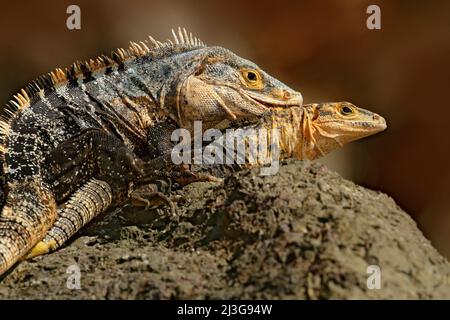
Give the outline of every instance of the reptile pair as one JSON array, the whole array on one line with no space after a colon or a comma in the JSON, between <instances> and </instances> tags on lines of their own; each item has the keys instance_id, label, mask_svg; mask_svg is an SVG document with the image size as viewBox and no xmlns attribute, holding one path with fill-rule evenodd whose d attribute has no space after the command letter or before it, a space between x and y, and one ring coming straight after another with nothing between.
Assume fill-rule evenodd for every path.
<instances>
[{"instance_id":1,"label":"reptile pair","mask_svg":"<svg viewBox=\"0 0 450 320\"><path fill-rule=\"evenodd\" d=\"M173 40L159 42L150 37L146 42L132 43L128 49L118 49L109 57L103 56L84 62L77 62L65 70L58 69L34 81L14 97L4 108L0 120L0 159L3 169L1 190L3 206L0 215L0 276L21 259L46 253L57 248L97 215L130 199L145 199L140 191L157 180L169 178L182 184L211 178L176 167L167 156L175 145L170 136L175 129L182 128L193 131L195 121L201 121L204 131L213 128L221 130L234 126L249 126L256 129L279 128L281 133L278 145L283 158L314 159L348 142L383 130L387 126L380 116L346 103L329 103L304 106L302 95L268 74L252 62L241 58L224 48L206 45L183 28L173 33ZM149 194L165 198L157 190Z\"/></svg>"}]
</instances>

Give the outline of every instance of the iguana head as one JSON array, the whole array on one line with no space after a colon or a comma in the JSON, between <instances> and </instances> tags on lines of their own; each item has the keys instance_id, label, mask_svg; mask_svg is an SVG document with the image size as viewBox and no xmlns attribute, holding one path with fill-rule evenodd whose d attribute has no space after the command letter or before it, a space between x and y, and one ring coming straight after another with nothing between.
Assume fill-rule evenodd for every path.
<instances>
[{"instance_id":1,"label":"iguana head","mask_svg":"<svg viewBox=\"0 0 450 320\"><path fill-rule=\"evenodd\" d=\"M334 103L325 103L304 105L305 112L302 121L302 134L303 140L302 149L302 154L307 158L311 160L324 155L335 149L341 147L345 144L377 133L386 129L387 126L384 118L375 113L355 106L348 102L338 102Z\"/></svg>"},{"instance_id":2,"label":"iguana head","mask_svg":"<svg viewBox=\"0 0 450 320\"><path fill-rule=\"evenodd\" d=\"M204 47L201 59L192 73L183 80L178 92L179 97L177 107L179 121L183 127L187 127L196 120L202 120L204 130L212 127L219 128L227 126L229 121L252 120L268 112L271 108L295 105L302 105L303 101L301 93L290 88L264 71L254 63L238 56L230 51L220 47Z\"/></svg>"}]
</instances>

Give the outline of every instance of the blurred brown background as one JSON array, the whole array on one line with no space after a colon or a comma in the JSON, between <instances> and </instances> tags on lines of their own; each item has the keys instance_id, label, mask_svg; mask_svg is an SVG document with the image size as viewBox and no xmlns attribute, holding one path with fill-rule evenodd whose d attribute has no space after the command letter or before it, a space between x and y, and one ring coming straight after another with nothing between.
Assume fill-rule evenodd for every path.
<instances>
[{"instance_id":1,"label":"blurred brown background","mask_svg":"<svg viewBox=\"0 0 450 320\"><path fill-rule=\"evenodd\" d=\"M66 66L76 60L86 59L122 46L127 46L129 41L143 40L150 34L161 40L168 38L172 27L184 26L207 43L224 46L238 54L254 61L270 73L304 94L305 102L334 101L346 100L384 115L388 122L388 131L352 144L321 161L345 177L365 186L385 192L392 196L400 206L413 216L425 234L445 256L450 257L450 103L448 95L450 88L450 1L281 1L114 1L47 1L27 1L3 2L0 14L0 68L1 102L6 103L12 95L29 81L57 67ZM81 30L69 31L66 27L66 9L71 3L81 6ZM367 30L366 25L366 9L372 3L381 7L382 30Z\"/></svg>"}]
</instances>

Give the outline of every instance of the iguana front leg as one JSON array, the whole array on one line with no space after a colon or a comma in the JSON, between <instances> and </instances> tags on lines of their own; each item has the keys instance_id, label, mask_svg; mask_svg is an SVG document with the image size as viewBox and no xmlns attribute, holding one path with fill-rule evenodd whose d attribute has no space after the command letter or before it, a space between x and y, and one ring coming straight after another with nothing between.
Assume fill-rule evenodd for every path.
<instances>
[{"instance_id":1,"label":"iguana front leg","mask_svg":"<svg viewBox=\"0 0 450 320\"><path fill-rule=\"evenodd\" d=\"M71 181L67 177L77 177L76 182L82 185L72 192L70 198L58 209L56 221L46 235L44 239L35 246L25 258L29 258L55 250L95 217L104 212L112 205L116 205L127 200L132 192L132 186L138 187L147 184L153 183L159 179L172 179L176 181L193 181L209 179L203 175L194 175L187 171L167 170L161 158L145 162L139 158L119 139L100 130L94 129L89 129L59 145L46 159L46 165L50 168L53 176L51 180L53 186L63 183L71 185ZM159 193L140 193L141 200L148 199L156 196L167 200L167 198ZM59 199L65 199L65 194L58 194Z\"/></svg>"},{"instance_id":2,"label":"iguana front leg","mask_svg":"<svg viewBox=\"0 0 450 320\"><path fill-rule=\"evenodd\" d=\"M51 154L47 156L46 163L53 175L52 179L48 178L53 186L63 183L70 185L71 181L66 177L76 177L77 184L81 184L61 206L57 212L57 219L42 241L35 246L27 256L27 258L53 251L60 246L85 225L112 205L117 204L127 199L130 192L130 188L133 183L144 179L151 181L158 174L158 170L146 164L140 159L119 139L100 130L94 129L89 129L59 145ZM58 194L59 199L65 199L65 194Z\"/></svg>"}]
</instances>

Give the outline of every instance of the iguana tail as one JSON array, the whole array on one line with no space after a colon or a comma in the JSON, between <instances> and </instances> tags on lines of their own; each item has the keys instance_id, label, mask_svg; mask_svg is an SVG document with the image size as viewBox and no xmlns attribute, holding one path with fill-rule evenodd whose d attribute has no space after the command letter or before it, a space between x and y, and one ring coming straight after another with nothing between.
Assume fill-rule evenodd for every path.
<instances>
[{"instance_id":1,"label":"iguana tail","mask_svg":"<svg viewBox=\"0 0 450 320\"><path fill-rule=\"evenodd\" d=\"M7 271L12 266L34 246L37 242L41 240L54 222L56 218L56 204L52 192L44 186L40 179L34 178L30 178L22 181L11 183L5 205L0 214L0 275Z\"/></svg>"}]
</instances>

